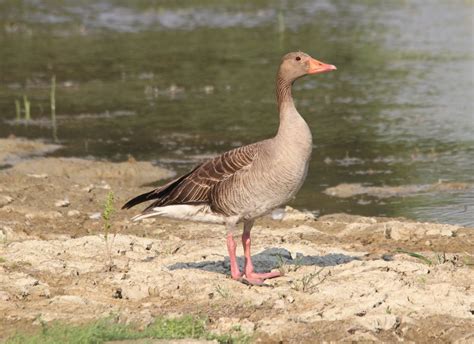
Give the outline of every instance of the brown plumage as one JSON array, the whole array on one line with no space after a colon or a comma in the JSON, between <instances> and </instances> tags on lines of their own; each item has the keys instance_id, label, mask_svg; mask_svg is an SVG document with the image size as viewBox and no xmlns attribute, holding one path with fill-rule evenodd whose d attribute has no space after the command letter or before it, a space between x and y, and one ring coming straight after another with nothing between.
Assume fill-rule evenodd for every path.
<instances>
[{"instance_id":1,"label":"brown plumage","mask_svg":"<svg viewBox=\"0 0 474 344\"><path fill-rule=\"evenodd\" d=\"M227 244L230 260L232 278L240 279L245 275L245 281L252 284L261 284L265 279L279 276L278 272L259 274L254 272L250 254L250 231L255 219L288 202L300 188L306 176L312 148L312 137L309 127L294 106L291 90L294 81L303 76L335 70L335 66L322 63L301 52L295 52L284 55L277 75L276 90L280 121L277 134L272 138L231 150L198 166L188 173L156 189L136 197L125 204L123 208L127 209L146 201L153 201L143 212L132 219L138 220L154 216L162 216L176 219L225 224L227 229ZM241 274L236 258L236 246L233 236L237 224L244 222L244 231L242 238L245 255L245 269Z\"/></svg>"},{"instance_id":2,"label":"brown plumage","mask_svg":"<svg viewBox=\"0 0 474 344\"><path fill-rule=\"evenodd\" d=\"M230 178L234 178L237 173L250 165L258 153L258 147L261 143L256 143L234 149L201 164L188 173L175 179L156 189L138 196L132 199L125 204L121 209L128 209L140 203L152 200L156 200L147 207L142 213L143 215L152 212L154 207L160 207L169 205L186 204L208 204L212 210L226 216L235 214L227 213L219 199L219 194L215 192L216 186Z\"/></svg>"}]
</instances>

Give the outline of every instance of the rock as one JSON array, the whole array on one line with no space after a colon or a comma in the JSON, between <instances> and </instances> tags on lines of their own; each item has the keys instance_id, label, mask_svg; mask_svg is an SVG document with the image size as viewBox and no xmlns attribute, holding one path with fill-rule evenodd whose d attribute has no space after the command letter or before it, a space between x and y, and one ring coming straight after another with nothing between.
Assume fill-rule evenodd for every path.
<instances>
[{"instance_id":1,"label":"rock","mask_svg":"<svg viewBox=\"0 0 474 344\"><path fill-rule=\"evenodd\" d=\"M39 179L44 179L48 178L48 174L44 173L42 174L27 174L28 177Z\"/></svg>"},{"instance_id":2,"label":"rock","mask_svg":"<svg viewBox=\"0 0 474 344\"><path fill-rule=\"evenodd\" d=\"M25 215L26 218L30 220L39 218L42 219L55 219L60 218L63 216L60 212L56 211L34 211L26 214Z\"/></svg>"},{"instance_id":3,"label":"rock","mask_svg":"<svg viewBox=\"0 0 474 344\"><path fill-rule=\"evenodd\" d=\"M413 239L419 239L428 236L437 236L452 237L459 228L458 226L449 225L445 224L424 224L407 222L393 221L389 221L378 225L383 225L384 229L385 237L391 239L398 241L405 241Z\"/></svg>"},{"instance_id":4,"label":"rock","mask_svg":"<svg viewBox=\"0 0 474 344\"><path fill-rule=\"evenodd\" d=\"M283 219L285 215L285 210L282 208L277 208L272 211L271 215L270 215L273 220L283 220Z\"/></svg>"},{"instance_id":5,"label":"rock","mask_svg":"<svg viewBox=\"0 0 474 344\"><path fill-rule=\"evenodd\" d=\"M67 198L65 199L56 201L55 204L56 207L68 207L70 204L69 200Z\"/></svg>"},{"instance_id":6,"label":"rock","mask_svg":"<svg viewBox=\"0 0 474 344\"><path fill-rule=\"evenodd\" d=\"M13 276L14 278L14 291L17 296L24 298L30 295L35 296L50 297L50 293L49 286L46 284L41 282L37 279L31 276L24 273L17 273Z\"/></svg>"},{"instance_id":7,"label":"rock","mask_svg":"<svg viewBox=\"0 0 474 344\"><path fill-rule=\"evenodd\" d=\"M37 140L28 140L16 138L0 138L0 165L13 165L21 161L22 159L36 155L41 155L58 149L62 146L57 145L47 144L41 142ZM28 172L32 172L31 168Z\"/></svg>"},{"instance_id":8,"label":"rock","mask_svg":"<svg viewBox=\"0 0 474 344\"><path fill-rule=\"evenodd\" d=\"M9 196L5 195L0 195L0 208L11 203L13 200L13 198Z\"/></svg>"},{"instance_id":9,"label":"rock","mask_svg":"<svg viewBox=\"0 0 474 344\"><path fill-rule=\"evenodd\" d=\"M76 217L80 215L80 212L77 210L70 210L67 212L67 216L70 217Z\"/></svg>"},{"instance_id":10,"label":"rock","mask_svg":"<svg viewBox=\"0 0 474 344\"><path fill-rule=\"evenodd\" d=\"M382 315L368 315L361 317L357 317L357 322L362 326L374 332L378 332L383 330L386 331L394 329L400 325L400 320L397 316L390 314L384 314Z\"/></svg>"},{"instance_id":11,"label":"rock","mask_svg":"<svg viewBox=\"0 0 474 344\"><path fill-rule=\"evenodd\" d=\"M91 213L93 214L89 215L89 219L95 220L99 220L101 217L101 213L99 212L95 212L97 213Z\"/></svg>"},{"instance_id":12,"label":"rock","mask_svg":"<svg viewBox=\"0 0 474 344\"><path fill-rule=\"evenodd\" d=\"M161 179L172 177L174 174L170 171L153 165L149 162L128 162L114 163L73 158L59 158L47 157L49 158L33 159L20 162L11 169L16 173L27 174L34 170L36 174L47 173L50 178L59 177L65 177L73 183L87 185L94 181L101 181L93 187L107 189L111 188L109 184L112 180L116 185L141 185Z\"/></svg>"},{"instance_id":13,"label":"rock","mask_svg":"<svg viewBox=\"0 0 474 344\"><path fill-rule=\"evenodd\" d=\"M330 196L343 198L347 198L363 194L379 198L384 198L405 196L414 196L422 192L439 192L463 190L473 189L473 184L467 183L462 183L442 182L440 183L421 185L412 185L390 186L367 186L357 183L343 183L336 186L327 188L323 192Z\"/></svg>"},{"instance_id":14,"label":"rock","mask_svg":"<svg viewBox=\"0 0 474 344\"><path fill-rule=\"evenodd\" d=\"M86 192L89 193L94 189L94 185L93 184L89 184L89 185L81 189L81 190Z\"/></svg>"},{"instance_id":15,"label":"rock","mask_svg":"<svg viewBox=\"0 0 474 344\"><path fill-rule=\"evenodd\" d=\"M306 221L315 220L316 216L312 213L308 211L300 211L293 208L289 206L285 206L283 221Z\"/></svg>"}]
</instances>

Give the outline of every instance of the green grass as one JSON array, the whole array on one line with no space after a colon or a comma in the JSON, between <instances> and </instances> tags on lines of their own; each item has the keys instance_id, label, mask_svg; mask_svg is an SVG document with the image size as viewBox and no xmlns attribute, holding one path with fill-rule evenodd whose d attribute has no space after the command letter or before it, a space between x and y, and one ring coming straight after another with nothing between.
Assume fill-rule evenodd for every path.
<instances>
[{"instance_id":1,"label":"green grass","mask_svg":"<svg viewBox=\"0 0 474 344\"><path fill-rule=\"evenodd\" d=\"M420 254L413 252L405 250L399 248L395 251L398 253L402 253L406 254L410 256L418 259L429 265L432 265L433 263L431 260Z\"/></svg>"},{"instance_id":2,"label":"green grass","mask_svg":"<svg viewBox=\"0 0 474 344\"><path fill-rule=\"evenodd\" d=\"M31 335L17 334L9 338L5 343L12 344L98 344L113 340L142 339L182 339L186 338L201 339L215 339L220 343L249 343L249 338L242 335L238 336L224 335L219 336L209 333L206 329L206 319L189 316L171 319L161 318L156 319L154 323L141 332L129 325L119 324L108 318L84 325L70 325L59 323L47 324L41 321L42 327L39 333Z\"/></svg>"}]
</instances>

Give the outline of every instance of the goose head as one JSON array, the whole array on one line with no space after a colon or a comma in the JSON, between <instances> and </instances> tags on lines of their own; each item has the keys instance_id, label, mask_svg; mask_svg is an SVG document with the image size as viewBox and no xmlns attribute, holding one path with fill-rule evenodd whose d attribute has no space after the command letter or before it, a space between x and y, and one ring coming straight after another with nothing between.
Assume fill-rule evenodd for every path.
<instances>
[{"instance_id":1,"label":"goose head","mask_svg":"<svg viewBox=\"0 0 474 344\"><path fill-rule=\"evenodd\" d=\"M333 65L324 63L313 58L309 55L305 53L301 52L292 52L283 56L280 67L279 72L280 77L288 81L292 82L301 77L311 74L317 74L332 71L338 69Z\"/></svg>"}]
</instances>

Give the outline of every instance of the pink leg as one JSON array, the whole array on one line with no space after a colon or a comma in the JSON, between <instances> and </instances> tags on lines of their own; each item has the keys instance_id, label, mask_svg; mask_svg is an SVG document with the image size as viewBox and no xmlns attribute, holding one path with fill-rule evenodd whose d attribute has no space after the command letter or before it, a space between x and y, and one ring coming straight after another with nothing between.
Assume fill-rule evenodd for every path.
<instances>
[{"instance_id":1,"label":"pink leg","mask_svg":"<svg viewBox=\"0 0 474 344\"><path fill-rule=\"evenodd\" d=\"M251 246L250 231L253 225L253 221L248 221L244 223L244 231L242 237L242 242L244 249L245 261L245 265L244 270L245 280L251 284L258 285L263 284L264 280L267 279L281 276L281 273L278 271L266 273L255 273L251 258Z\"/></svg>"},{"instance_id":2,"label":"pink leg","mask_svg":"<svg viewBox=\"0 0 474 344\"><path fill-rule=\"evenodd\" d=\"M230 260L231 274L232 279L237 280L242 276L242 272L241 274L237 261L236 254L236 248L237 246L232 234L232 231L229 231L227 235L227 246Z\"/></svg>"}]
</instances>

